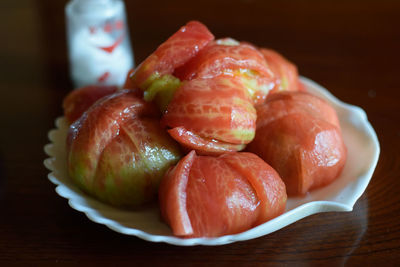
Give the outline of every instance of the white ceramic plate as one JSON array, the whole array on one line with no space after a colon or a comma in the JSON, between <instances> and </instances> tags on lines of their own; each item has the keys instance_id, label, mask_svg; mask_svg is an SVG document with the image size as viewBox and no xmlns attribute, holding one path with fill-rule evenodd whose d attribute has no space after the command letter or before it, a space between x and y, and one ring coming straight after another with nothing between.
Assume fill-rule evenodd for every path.
<instances>
[{"instance_id":1,"label":"white ceramic plate","mask_svg":"<svg viewBox=\"0 0 400 267\"><path fill-rule=\"evenodd\" d=\"M379 144L376 134L367 119L366 113L360 108L341 102L321 86L306 78L301 78L308 91L325 99L332 104L338 114L345 142L348 149L348 159L340 177L328 186L313 192L302 198L289 198L287 204L285 213L276 218L242 233L215 238L199 238L183 239L172 236L170 228L160 220L158 206L148 206L136 211L123 210L102 203L88 196L77 188L67 176L65 142L68 128L64 118L57 118L56 123L57 129L53 129L49 133L50 144L45 146L45 151L49 157L43 163L51 172L48 176L49 180L57 185L56 192L61 196L67 199L70 206L74 209L85 213L89 219L97 223L103 224L113 230L123 234L135 236L151 242L164 242L176 245L186 246L197 245L220 245L252 239L269 234L309 215L321 212L336 211L351 211L355 203L365 190L371 178L377 163L380 151Z\"/></svg>"}]
</instances>

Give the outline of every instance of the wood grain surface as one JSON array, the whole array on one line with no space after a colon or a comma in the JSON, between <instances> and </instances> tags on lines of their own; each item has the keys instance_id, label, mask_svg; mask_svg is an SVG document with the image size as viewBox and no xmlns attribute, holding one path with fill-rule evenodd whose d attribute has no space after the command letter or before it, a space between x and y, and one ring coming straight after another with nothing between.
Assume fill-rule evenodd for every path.
<instances>
[{"instance_id":1,"label":"wood grain surface","mask_svg":"<svg viewBox=\"0 0 400 267\"><path fill-rule=\"evenodd\" d=\"M73 265L192 266L216 265L221 266L263 266L267 265L288 266L356 266L367 265L398 266L400 262L400 46L400 1L311 0L307 1L254 1L250 0L208 1L126 1L131 38L136 60L138 64L164 40L189 20L196 19L204 22L217 37L228 36L278 50L297 65L301 74L314 80L327 88L340 99L363 108L376 131L381 145L381 155L374 175L366 191L357 202L352 212L333 212L313 215L269 235L254 240L215 247L200 246L183 247L147 242L134 237L121 235L89 220L84 215L70 208L66 200L57 195L47 177L48 172L43 165L44 156L43 147L48 141L47 133L54 125L54 119L62 114L61 104L63 97L73 88L69 78L65 35L64 12L65 1L37 0L1 0L0 5L0 128L0 266L14 265L33 266Z\"/></svg>"}]
</instances>

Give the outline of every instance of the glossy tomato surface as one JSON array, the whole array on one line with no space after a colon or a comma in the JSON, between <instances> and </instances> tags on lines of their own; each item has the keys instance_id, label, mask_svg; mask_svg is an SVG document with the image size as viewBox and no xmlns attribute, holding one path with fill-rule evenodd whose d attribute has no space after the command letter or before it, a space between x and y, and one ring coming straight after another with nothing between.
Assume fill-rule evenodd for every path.
<instances>
[{"instance_id":1,"label":"glossy tomato surface","mask_svg":"<svg viewBox=\"0 0 400 267\"><path fill-rule=\"evenodd\" d=\"M225 152L224 147L230 144L234 146L249 143L254 137L255 132L256 112L248 92L243 88L243 84L239 79L225 75L221 75L211 79L196 79L184 82L180 88L176 91L172 100L169 104L163 118L163 123L173 129L178 127L185 128L181 131L190 131L200 142L193 138L191 139L189 134L173 134L173 137L179 142L192 149L207 152L208 148L212 149L221 147L221 152ZM211 142L215 147L203 145Z\"/></svg>"},{"instance_id":2,"label":"glossy tomato surface","mask_svg":"<svg viewBox=\"0 0 400 267\"><path fill-rule=\"evenodd\" d=\"M148 86L152 79L160 77L165 74L172 74L175 69L183 65L192 58L214 38L205 25L197 21L191 21L182 27L167 40L163 43L147 58L137 67L131 76L132 83L137 86L145 90Z\"/></svg>"},{"instance_id":3,"label":"glossy tomato surface","mask_svg":"<svg viewBox=\"0 0 400 267\"><path fill-rule=\"evenodd\" d=\"M272 74L262 54L252 45L245 43L239 43L236 45L231 45L221 44L216 41L211 42L186 64L176 71L178 77L184 80L190 80L196 78L211 78L228 72L232 73L236 70L245 69L256 71L261 76L265 76L265 78L272 78Z\"/></svg>"},{"instance_id":4,"label":"glossy tomato surface","mask_svg":"<svg viewBox=\"0 0 400 267\"><path fill-rule=\"evenodd\" d=\"M259 50L262 53L274 75L274 85L271 91L271 93L282 91L299 91L299 79L297 67L292 63L282 56L282 55L275 51L270 49L263 48Z\"/></svg>"},{"instance_id":5,"label":"glossy tomato surface","mask_svg":"<svg viewBox=\"0 0 400 267\"><path fill-rule=\"evenodd\" d=\"M212 237L241 232L277 216L284 212L286 201L285 186L277 173L272 168L256 155L249 153L228 153L218 157L198 156L192 151L168 172L161 185L159 193L160 205L163 217L173 230L174 235L186 237Z\"/></svg>"},{"instance_id":6,"label":"glossy tomato surface","mask_svg":"<svg viewBox=\"0 0 400 267\"><path fill-rule=\"evenodd\" d=\"M65 116L69 124L70 124L76 120L92 105L98 100L105 96L109 95L117 91L119 89L115 86L107 86L91 85L93 86L88 86L77 89L68 94L65 98L63 102L63 107Z\"/></svg>"},{"instance_id":7,"label":"glossy tomato surface","mask_svg":"<svg viewBox=\"0 0 400 267\"><path fill-rule=\"evenodd\" d=\"M178 146L159 125L159 112L155 107L139 98L129 90L123 90L103 98L90 107L81 117L70 126L67 139L68 167L69 175L81 189L103 201L115 205L133 207L153 199L158 189L159 183L168 167L176 163L180 156Z\"/></svg>"},{"instance_id":8,"label":"glossy tomato surface","mask_svg":"<svg viewBox=\"0 0 400 267\"><path fill-rule=\"evenodd\" d=\"M212 78L223 74L241 78L244 83L244 89L248 90L255 104L264 101L269 91L273 87L274 76L262 54L256 47L248 43L241 43L229 38L225 38L211 42L194 57L184 65L176 70L174 74L182 80L190 80L200 78Z\"/></svg>"},{"instance_id":9,"label":"glossy tomato surface","mask_svg":"<svg viewBox=\"0 0 400 267\"><path fill-rule=\"evenodd\" d=\"M279 173L286 185L288 196L303 195L309 191L331 183L341 172L346 161L347 151L342 138L340 127L335 110L324 101L307 93L299 92L287 92L270 95L265 104L258 108L258 112L256 137L247 149L261 157Z\"/></svg>"}]
</instances>

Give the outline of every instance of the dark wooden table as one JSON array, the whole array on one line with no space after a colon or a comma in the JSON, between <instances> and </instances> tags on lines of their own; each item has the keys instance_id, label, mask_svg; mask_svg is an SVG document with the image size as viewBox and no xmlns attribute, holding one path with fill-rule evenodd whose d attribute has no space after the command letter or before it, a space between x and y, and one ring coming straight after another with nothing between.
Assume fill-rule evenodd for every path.
<instances>
[{"instance_id":1,"label":"dark wooden table","mask_svg":"<svg viewBox=\"0 0 400 267\"><path fill-rule=\"evenodd\" d=\"M62 114L61 104L63 97L73 88L69 80L64 21L64 1L2 0L0 4L0 87L0 266L16 264L25 265L106 265L214 265L231 266L267 265L391 265L400 264L400 50L400 1L319 1L315 0L305 1L203 1L192 4L187 1L126 1L132 42L137 62L141 61L167 37L190 19L197 19L205 23L217 37L229 36L276 49L297 64L301 74L322 84L341 100L362 107L376 131L381 145L381 155L374 175L366 191L357 202L353 211L344 213L332 212L310 216L272 234L249 241L214 247L180 247L159 243L150 243L134 237L119 234L89 220L84 215L70 208L65 200L57 195L47 177L48 172L42 164L45 157L43 146L48 142L47 133L54 125L54 119Z\"/></svg>"}]
</instances>

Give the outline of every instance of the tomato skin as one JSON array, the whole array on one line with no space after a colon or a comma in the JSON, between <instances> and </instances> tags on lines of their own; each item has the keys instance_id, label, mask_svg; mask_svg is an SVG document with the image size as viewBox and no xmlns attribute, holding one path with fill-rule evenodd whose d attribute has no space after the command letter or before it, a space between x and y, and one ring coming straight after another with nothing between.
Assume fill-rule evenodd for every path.
<instances>
[{"instance_id":1,"label":"tomato skin","mask_svg":"<svg viewBox=\"0 0 400 267\"><path fill-rule=\"evenodd\" d=\"M133 68L129 70L127 74L126 79L122 88L125 89L134 89L135 87L130 78L130 76L133 74L134 70Z\"/></svg>"},{"instance_id":2,"label":"tomato skin","mask_svg":"<svg viewBox=\"0 0 400 267\"><path fill-rule=\"evenodd\" d=\"M299 84L299 77L297 67L277 52L271 49L261 48L260 51L263 55L269 66L274 75L274 85L270 93L275 93L281 91L297 91L302 88Z\"/></svg>"},{"instance_id":3,"label":"tomato skin","mask_svg":"<svg viewBox=\"0 0 400 267\"><path fill-rule=\"evenodd\" d=\"M274 80L274 76L262 54L256 47L248 43L234 41L234 45L223 44L218 40L211 42L194 57L183 66L175 70L174 75L183 80L204 79L213 78L225 74L242 78L244 82L247 81L253 85L243 87L249 91L255 105L264 101L270 89L273 85Z\"/></svg>"},{"instance_id":4,"label":"tomato skin","mask_svg":"<svg viewBox=\"0 0 400 267\"><path fill-rule=\"evenodd\" d=\"M193 57L214 38L205 25L197 21L191 21L182 27L161 45L147 58L140 64L130 76L133 85L144 90L148 87L149 79L155 78L151 76L153 75L160 77L165 74L172 74L175 69L183 65Z\"/></svg>"},{"instance_id":5,"label":"tomato skin","mask_svg":"<svg viewBox=\"0 0 400 267\"><path fill-rule=\"evenodd\" d=\"M219 44L215 42L211 42L186 64L179 69L176 70L177 76L183 80L191 80L197 78L210 78L218 76L227 72L231 72L241 69L250 69L256 71L260 76L264 76L266 78L272 78L273 75L266 62L262 54L257 49L257 48L247 43L241 43L237 45L227 45Z\"/></svg>"},{"instance_id":6,"label":"tomato skin","mask_svg":"<svg viewBox=\"0 0 400 267\"><path fill-rule=\"evenodd\" d=\"M184 82L180 88L176 91L171 102L169 104L162 120L163 124L171 128L182 127L191 132L200 138L206 143L214 139L214 147L220 144L231 144L231 148L248 143L253 139L255 130L256 112L252 104L252 100L239 79L229 76L221 75L211 79L196 79ZM198 152L216 152L211 147L203 146L202 148L193 143L191 148L195 148ZM187 137L175 135L175 139L187 146L191 142ZM224 152L223 148L220 152Z\"/></svg>"},{"instance_id":7,"label":"tomato skin","mask_svg":"<svg viewBox=\"0 0 400 267\"><path fill-rule=\"evenodd\" d=\"M231 152L239 151L245 148L245 144L233 144L204 138L190 131L183 127L176 127L167 131L173 139L180 143L185 149L190 151L195 150L200 155L212 155L216 156L224 153Z\"/></svg>"},{"instance_id":8,"label":"tomato skin","mask_svg":"<svg viewBox=\"0 0 400 267\"><path fill-rule=\"evenodd\" d=\"M187 211L187 207L186 203L187 199L186 190L189 177L189 173L196 156L194 151L192 151L179 161L177 165L168 170L160 185L159 191L160 207L163 219L169 224L173 230L175 235L180 236L189 235L193 234L193 229ZM173 215L179 215L177 216L171 216Z\"/></svg>"},{"instance_id":9,"label":"tomato skin","mask_svg":"<svg viewBox=\"0 0 400 267\"><path fill-rule=\"evenodd\" d=\"M335 110L323 100L304 92L285 92L270 95L264 105L258 107L258 115L256 136L252 143L248 144L247 150L256 154L262 158L268 163L279 173L286 185L287 192L289 196L303 195L310 191L328 184L335 180L340 174L346 161L347 151L341 133L339 122Z\"/></svg>"},{"instance_id":10,"label":"tomato skin","mask_svg":"<svg viewBox=\"0 0 400 267\"><path fill-rule=\"evenodd\" d=\"M154 106L137 97L134 92L127 90L121 90L113 94L104 97L91 106L83 115L70 126L67 138L67 163L69 176L82 190L104 202L119 206L135 207L139 205L152 200L156 195L160 181L167 169L178 161L180 157L180 152L178 146L159 125L160 114Z\"/></svg>"},{"instance_id":11,"label":"tomato skin","mask_svg":"<svg viewBox=\"0 0 400 267\"><path fill-rule=\"evenodd\" d=\"M164 219L171 227L174 235L185 237L213 237L242 232L277 216L284 212L287 198L284 185L278 174L267 164L263 160L251 153L226 153L218 157L204 156L197 156L193 150L171 170L165 176L160 187L159 196L161 210Z\"/></svg>"},{"instance_id":12,"label":"tomato skin","mask_svg":"<svg viewBox=\"0 0 400 267\"><path fill-rule=\"evenodd\" d=\"M268 164L255 154L246 152L239 153L227 153L221 156L230 166L246 177L256 193L260 202L260 210L259 215L255 223L257 225L267 221L283 213L284 211L287 198L285 185L276 171Z\"/></svg>"},{"instance_id":13,"label":"tomato skin","mask_svg":"<svg viewBox=\"0 0 400 267\"><path fill-rule=\"evenodd\" d=\"M115 93L119 88L115 86L108 86L92 85L90 86L86 86L72 91L64 98L63 103L64 114L69 124L73 123L76 120L92 105L98 100L105 96Z\"/></svg>"},{"instance_id":14,"label":"tomato skin","mask_svg":"<svg viewBox=\"0 0 400 267\"><path fill-rule=\"evenodd\" d=\"M305 113L311 116L317 117L334 125L340 129L340 124L335 109L329 105L326 101L307 92L297 92L283 91L278 93L269 95L266 104L257 107L257 117L258 115L257 127L260 128L274 120L276 120L288 115L296 113Z\"/></svg>"}]
</instances>

